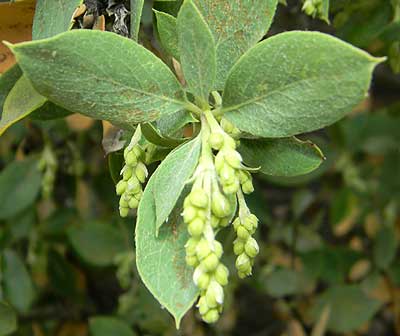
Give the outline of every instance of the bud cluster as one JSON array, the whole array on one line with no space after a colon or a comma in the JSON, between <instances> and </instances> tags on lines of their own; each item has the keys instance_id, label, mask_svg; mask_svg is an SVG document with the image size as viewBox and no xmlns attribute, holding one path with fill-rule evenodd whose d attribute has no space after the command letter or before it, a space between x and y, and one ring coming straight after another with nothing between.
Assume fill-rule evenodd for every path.
<instances>
[{"instance_id":1,"label":"bud cluster","mask_svg":"<svg viewBox=\"0 0 400 336\"><path fill-rule=\"evenodd\" d=\"M143 193L142 185L145 181L148 175L148 172L146 167L142 160L144 152L140 145L136 144L135 145L126 147L124 151L124 156L125 164L121 171L122 179L116 184L116 193L121 196L119 203L119 211L121 217L125 217L129 214L129 209L135 209L138 207L140 199Z\"/></svg>"},{"instance_id":2,"label":"bud cluster","mask_svg":"<svg viewBox=\"0 0 400 336\"><path fill-rule=\"evenodd\" d=\"M230 215L232 211L228 201L224 195L220 192L215 191L210 195L196 182L192 190L189 195L185 198L183 216L185 222L188 226L188 230L191 237L185 245L186 253L186 261L188 265L195 267L193 275L193 281L200 290L200 298L197 305L203 320L208 323L213 323L217 321L222 308L224 297L223 286L227 285L228 281L228 269L221 263L220 259L223 253L222 245L216 240L211 224L214 218L217 220L223 219ZM199 183L203 177L199 175Z\"/></svg>"},{"instance_id":3,"label":"bud cluster","mask_svg":"<svg viewBox=\"0 0 400 336\"><path fill-rule=\"evenodd\" d=\"M39 162L39 170L43 171L42 184L42 193L44 198L49 198L53 192L57 169L58 169L58 164L57 159L50 146L46 146L43 151L42 157Z\"/></svg>"},{"instance_id":4,"label":"bud cluster","mask_svg":"<svg viewBox=\"0 0 400 336\"><path fill-rule=\"evenodd\" d=\"M259 247L257 242L252 236L255 232L258 225L258 220L256 216L252 214L249 214L243 217L245 218L238 217L234 220L233 224L237 237L233 244L234 253L237 257L235 265L237 269L240 278L244 278L252 274L252 268L255 258L259 252Z\"/></svg>"},{"instance_id":5,"label":"bud cluster","mask_svg":"<svg viewBox=\"0 0 400 336\"><path fill-rule=\"evenodd\" d=\"M317 17L321 15L323 10L322 6L323 6L322 0L305 0L303 5L302 10L308 15L313 17Z\"/></svg>"}]
</instances>

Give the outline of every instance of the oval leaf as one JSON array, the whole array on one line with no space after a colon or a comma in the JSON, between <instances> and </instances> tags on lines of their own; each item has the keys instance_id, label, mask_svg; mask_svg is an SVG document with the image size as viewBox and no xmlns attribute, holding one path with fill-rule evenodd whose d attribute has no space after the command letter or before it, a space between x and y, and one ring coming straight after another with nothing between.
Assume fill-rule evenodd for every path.
<instances>
[{"instance_id":1,"label":"oval leaf","mask_svg":"<svg viewBox=\"0 0 400 336\"><path fill-rule=\"evenodd\" d=\"M180 214L182 210L181 206L174 209L170 217L170 225L165 225L160 228L158 237L156 237L156 219L155 202L153 196L153 188L155 188L155 177L154 173L148 183L139 206L135 237L136 249L136 262L139 273L145 285L162 306L166 308L174 317L178 329L181 320L184 315L192 306L198 295L198 291L192 280L193 269L186 265L185 256L185 250L184 246L189 236Z\"/></svg>"},{"instance_id":2,"label":"oval leaf","mask_svg":"<svg viewBox=\"0 0 400 336\"><path fill-rule=\"evenodd\" d=\"M126 322L114 317L98 316L100 317L94 317L89 320L90 336L109 336L111 335L116 336L134 336L135 334L130 327Z\"/></svg>"},{"instance_id":3,"label":"oval leaf","mask_svg":"<svg viewBox=\"0 0 400 336\"><path fill-rule=\"evenodd\" d=\"M219 0L209 1L195 0L195 2L210 28L216 43L217 66L216 83L216 88L220 90L224 87L225 82L230 69L234 65L238 58L262 38L267 32L272 22L277 5L278 0L253 0L249 1L237 0Z\"/></svg>"},{"instance_id":4,"label":"oval leaf","mask_svg":"<svg viewBox=\"0 0 400 336\"><path fill-rule=\"evenodd\" d=\"M156 219L156 233L158 236L159 228L167 221L168 223L168 217L175 206L183 190L185 185L191 176L198 163L200 152L200 139L198 138L184 144L173 151L164 159L155 172L154 183L155 187L155 191L153 196L155 201Z\"/></svg>"},{"instance_id":5,"label":"oval leaf","mask_svg":"<svg viewBox=\"0 0 400 336\"><path fill-rule=\"evenodd\" d=\"M337 121L364 99L370 84L372 71L376 65L382 61L334 37L316 32L304 32L294 31L280 34L270 38L248 51L233 67L226 84L223 97L223 105L227 118L242 130L261 137L286 137L322 128Z\"/></svg>"},{"instance_id":6,"label":"oval leaf","mask_svg":"<svg viewBox=\"0 0 400 336\"><path fill-rule=\"evenodd\" d=\"M197 97L201 98L204 102L208 102L209 94L213 87L216 73L216 55L214 39L208 26L198 9L191 0L185 0L178 14L177 20L178 46L180 60L185 79L191 92Z\"/></svg>"},{"instance_id":7,"label":"oval leaf","mask_svg":"<svg viewBox=\"0 0 400 336\"><path fill-rule=\"evenodd\" d=\"M117 124L129 126L134 123L153 121L163 114L170 114L181 110L184 103L184 94L178 81L168 67L152 53L135 42L112 33L108 32L85 30L76 30L61 34L49 39L39 41L22 43L12 47L18 61L24 72L31 81L36 90L41 94L62 107L75 112L79 112L93 118L108 120ZM119 57L120 50L124 50L124 57Z\"/></svg>"},{"instance_id":8,"label":"oval leaf","mask_svg":"<svg viewBox=\"0 0 400 336\"><path fill-rule=\"evenodd\" d=\"M243 157L245 163L253 167L260 167L261 172L268 175L289 177L290 176L304 175L318 168L323 161L324 157L321 151L316 145L309 141L301 141L295 138L285 138L281 139L256 139L254 140L242 139L239 150Z\"/></svg>"},{"instance_id":9,"label":"oval leaf","mask_svg":"<svg viewBox=\"0 0 400 336\"><path fill-rule=\"evenodd\" d=\"M170 55L179 60L178 41L177 25L177 21L175 17L169 14L155 10L153 10L155 14L157 21L157 27L159 38L161 43L164 48Z\"/></svg>"}]
</instances>

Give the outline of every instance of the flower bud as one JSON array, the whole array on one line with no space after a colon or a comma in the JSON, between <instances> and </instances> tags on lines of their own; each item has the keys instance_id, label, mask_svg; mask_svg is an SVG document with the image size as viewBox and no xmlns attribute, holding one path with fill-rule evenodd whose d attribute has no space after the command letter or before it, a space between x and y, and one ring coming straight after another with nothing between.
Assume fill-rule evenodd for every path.
<instances>
[{"instance_id":1,"label":"flower bud","mask_svg":"<svg viewBox=\"0 0 400 336\"><path fill-rule=\"evenodd\" d=\"M219 318L219 313L217 309L210 309L206 314L202 315L202 317L203 321L210 324L213 323L217 322Z\"/></svg>"},{"instance_id":2,"label":"flower bud","mask_svg":"<svg viewBox=\"0 0 400 336\"><path fill-rule=\"evenodd\" d=\"M233 132L235 127L231 122L224 118L222 118L220 123L222 128L223 128L224 131L228 133L232 133Z\"/></svg>"},{"instance_id":3,"label":"flower bud","mask_svg":"<svg viewBox=\"0 0 400 336\"><path fill-rule=\"evenodd\" d=\"M236 178L235 169L230 166L226 164L224 165L223 165L219 172L220 179L222 184L231 184L235 182Z\"/></svg>"},{"instance_id":4,"label":"flower bud","mask_svg":"<svg viewBox=\"0 0 400 336\"><path fill-rule=\"evenodd\" d=\"M133 151L129 151L126 156L125 159L126 164L129 166L135 166L137 163L137 158L134 152Z\"/></svg>"},{"instance_id":5,"label":"flower bud","mask_svg":"<svg viewBox=\"0 0 400 336\"><path fill-rule=\"evenodd\" d=\"M205 221L207 217L207 214L205 210L201 209L197 210L197 217Z\"/></svg>"},{"instance_id":6,"label":"flower bud","mask_svg":"<svg viewBox=\"0 0 400 336\"><path fill-rule=\"evenodd\" d=\"M229 216L231 213L231 209L230 204L227 198L219 191L214 191L212 195L212 199L211 208L212 212L215 216L219 218L223 218Z\"/></svg>"},{"instance_id":7,"label":"flower bud","mask_svg":"<svg viewBox=\"0 0 400 336\"><path fill-rule=\"evenodd\" d=\"M123 218L128 216L129 212L129 208L127 207L120 207L119 210L121 218L122 216Z\"/></svg>"},{"instance_id":8,"label":"flower bud","mask_svg":"<svg viewBox=\"0 0 400 336\"><path fill-rule=\"evenodd\" d=\"M194 238L190 238L185 245L186 255L193 256L191 255L196 255L196 249L199 242L199 241Z\"/></svg>"},{"instance_id":9,"label":"flower bud","mask_svg":"<svg viewBox=\"0 0 400 336\"><path fill-rule=\"evenodd\" d=\"M219 260L215 253L210 253L201 263L201 264L207 272L211 272L215 270L219 263Z\"/></svg>"},{"instance_id":10,"label":"flower bud","mask_svg":"<svg viewBox=\"0 0 400 336\"><path fill-rule=\"evenodd\" d=\"M236 261L235 265L238 271L246 273L250 270L249 269L251 270L251 262L248 256L244 253L243 253L241 254L240 254L236 260Z\"/></svg>"},{"instance_id":11,"label":"flower bud","mask_svg":"<svg viewBox=\"0 0 400 336\"><path fill-rule=\"evenodd\" d=\"M197 213L196 209L192 206L188 205L190 206L185 206L184 209L183 214L183 218L185 223L188 223L192 221L197 217Z\"/></svg>"},{"instance_id":12,"label":"flower bud","mask_svg":"<svg viewBox=\"0 0 400 336\"><path fill-rule=\"evenodd\" d=\"M223 227L227 227L230 223L230 218L228 217L224 217L226 218L222 218L220 221L220 226Z\"/></svg>"},{"instance_id":13,"label":"flower bud","mask_svg":"<svg viewBox=\"0 0 400 336\"><path fill-rule=\"evenodd\" d=\"M244 242L237 240L234 243L233 247L234 249L234 253L235 255L239 255L243 253L244 251L245 246Z\"/></svg>"},{"instance_id":14,"label":"flower bud","mask_svg":"<svg viewBox=\"0 0 400 336\"><path fill-rule=\"evenodd\" d=\"M242 170L242 169L238 171L238 175L240 183L242 184L246 182L251 179L251 176L249 172L245 170Z\"/></svg>"},{"instance_id":15,"label":"flower bud","mask_svg":"<svg viewBox=\"0 0 400 336\"><path fill-rule=\"evenodd\" d=\"M129 204L129 208L134 209L136 209L137 208L139 204L139 200L134 197L132 197L128 203Z\"/></svg>"},{"instance_id":16,"label":"flower bud","mask_svg":"<svg viewBox=\"0 0 400 336\"><path fill-rule=\"evenodd\" d=\"M198 302L197 306L201 315L205 315L209 310L209 307L208 307L204 296L201 296Z\"/></svg>"},{"instance_id":17,"label":"flower bud","mask_svg":"<svg viewBox=\"0 0 400 336\"><path fill-rule=\"evenodd\" d=\"M196 247L196 253L197 257L199 260L203 260L205 258L211 253L211 249L207 240L203 238L198 242L198 243Z\"/></svg>"},{"instance_id":18,"label":"flower bud","mask_svg":"<svg viewBox=\"0 0 400 336\"><path fill-rule=\"evenodd\" d=\"M205 295L207 306L211 308L216 308L217 306L222 304L224 299L224 295L222 287L219 283L214 280L213 279L210 283L206 292L206 297Z\"/></svg>"},{"instance_id":19,"label":"flower bud","mask_svg":"<svg viewBox=\"0 0 400 336\"><path fill-rule=\"evenodd\" d=\"M247 241L245 245L245 252L249 257L254 258L259 252L259 247L257 242L254 238L250 237Z\"/></svg>"},{"instance_id":20,"label":"flower bud","mask_svg":"<svg viewBox=\"0 0 400 336\"><path fill-rule=\"evenodd\" d=\"M141 188L141 186L136 176L132 176L127 182L127 192L134 194L138 193Z\"/></svg>"},{"instance_id":21,"label":"flower bud","mask_svg":"<svg viewBox=\"0 0 400 336\"><path fill-rule=\"evenodd\" d=\"M221 263L220 263L217 268L215 272L214 276L216 280L221 286L225 286L228 284L228 280L229 272L226 266L225 266Z\"/></svg>"},{"instance_id":22,"label":"flower bud","mask_svg":"<svg viewBox=\"0 0 400 336\"><path fill-rule=\"evenodd\" d=\"M215 157L215 159L214 164L217 172L220 173L221 170L225 164L225 160L224 157L223 152L218 152L218 153Z\"/></svg>"},{"instance_id":23,"label":"flower bud","mask_svg":"<svg viewBox=\"0 0 400 336\"><path fill-rule=\"evenodd\" d=\"M194 267L198 265L198 260L196 256L187 256L185 257L186 263L189 267L190 266Z\"/></svg>"},{"instance_id":24,"label":"flower bud","mask_svg":"<svg viewBox=\"0 0 400 336\"><path fill-rule=\"evenodd\" d=\"M140 146L136 145L138 146L134 146L132 150L136 157L138 159L142 157L144 153L143 149Z\"/></svg>"},{"instance_id":25,"label":"flower bud","mask_svg":"<svg viewBox=\"0 0 400 336\"><path fill-rule=\"evenodd\" d=\"M122 195L125 191L127 187L127 182L122 180L118 182L116 186L116 191L117 195Z\"/></svg>"},{"instance_id":26,"label":"flower bud","mask_svg":"<svg viewBox=\"0 0 400 336\"><path fill-rule=\"evenodd\" d=\"M135 174L138 180L142 183L144 183L148 175L148 171L146 167L142 162L138 162L138 163L135 170Z\"/></svg>"},{"instance_id":27,"label":"flower bud","mask_svg":"<svg viewBox=\"0 0 400 336\"><path fill-rule=\"evenodd\" d=\"M250 234L248 230L247 231L245 227L241 225L242 226L239 226L236 232L237 232L237 236L241 239L243 240L247 240L249 238Z\"/></svg>"},{"instance_id":28,"label":"flower bud","mask_svg":"<svg viewBox=\"0 0 400 336\"><path fill-rule=\"evenodd\" d=\"M122 177L123 175L123 180L127 181L128 180L131 178L133 170L132 167L130 167L126 165L123 168Z\"/></svg>"},{"instance_id":29,"label":"flower bud","mask_svg":"<svg viewBox=\"0 0 400 336\"><path fill-rule=\"evenodd\" d=\"M242 158L240 154L235 150L231 149L227 149L229 150L224 151L224 157L227 163L232 167L237 169L241 168Z\"/></svg>"},{"instance_id":30,"label":"flower bud","mask_svg":"<svg viewBox=\"0 0 400 336\"><path fill-rule=\"evenodd\" d=\"M190 234L191 235L195 237L199 237L202 235L204 228L204 221L198 218L197 218L190 222L188 226L188 230Z\"/></svg>"},{"instance_id":31,"label":"flower bud","mask_svg":"<svg viewBox=\"0 0 400 336\"><path fill-rule=\"evenodd\" d=\"M196 284L200 290L206 290L208 288L210 281L210 276L206 273L202 273L198 279L197 284Z\"/></svg>"},{"instance_id":32,"label":"flower bud","mask_svg":"<svg viewBox=\"0 0 400 336\"><path fill-rule=\"evenodd\" d=\"M202 189L194 189L196 190L192 190L189 196L190 198L191 203L195 206L201 208L206 208L208 204L208 198L206 192Z\"/></svg>"},{"instance_id":33,"label":"flower bud","mask_svg":"<svg viewBox=\"0 0 400 336\"><path fill-rule=\"evenodd\" d=\"M224 193L228 195L232 194L236 194L238 191L240 187L239 181L237 180L236 179L233 183L229 184L227 184L223 185L223 189Z\"/></svg>"},{"instance_id":34,"label":"flower bud","mask_svg":"<svg viewBox=\"0 0 400 336\"><path fill-rule=\"evenodd\" d=\"M247 194L251 194L254 190L254 188L253 184L251 180L250 180L246 181L246 182L242 184L242 189L243 193Z\"/></svg>"},{"instance_id":35,"label":"flower bud","mask_svg":"<svg viewBox=\"0 0 400 336\"><path fill-rule=\"evenodd\" d=\"M211 216L211 224L212 228L214 228L215 229L219 227L220 222L220 218L216 217L213 213Z\"/></svg>"},{"instance_id":36,"label":"flower bud","mask_svg":"<svg viewBox=\"0 0 400 336\"><path fill-rule=\"evenodd\" d=\"M218 258L219 259L220 259L223 253L223 247L221 243L215 240L214 243L214 251L216 255Z\"/></svg>"},{"instance_id":37,"label":"flower bud","mask_svg":"<svg viewBox=\"0 0 400 336\"><path fill-rule=\"evenodd\" d=\"M129 207L129 203L128 199L127 201L125 197L121 197L119 201L119 206L123 208L127 208Z\"/></svg>"},{"instance_id":38,"label":"flower bud","mask_svg":"<svg viewBox=\"0 0 400 336\"><path fill-rule=\"evenodd\" d=\"M222 133L218 132L219 133L212 133L209 138L209 140L208 140L210 145L213 149L218 150L223 146L224 142L224 137Z\"/></svg>"},{"instance_id":39,"label":"flower bud","mask_svg":"<svg viewBox=\"0 0 400 336\"><path fill-rule=\"evenodd\" d=\"M233 225L235 232L237 229L241 224L240 218L238 216L233 222Z\"/></svg>"}]
</instances>

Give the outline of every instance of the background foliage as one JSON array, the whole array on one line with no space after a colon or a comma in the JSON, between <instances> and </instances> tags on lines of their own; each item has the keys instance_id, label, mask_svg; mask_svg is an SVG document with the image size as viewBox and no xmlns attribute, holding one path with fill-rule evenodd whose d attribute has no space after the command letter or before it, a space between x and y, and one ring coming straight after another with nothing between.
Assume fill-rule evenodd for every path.
<instances>
[{"instance_id":1,"label":"background foliage","mask_svg":"<svg viewBox=\"0 0 400 336\"><path fill-rule=\"evenodd\" d=\"M231 278L224 316L215 326L202 325L193 309L183 320L181 331L177 332L173 320L152 297L138 278L133 243L134 219L120 219L117 209L118 204L102 143L106 149L114 145L111 127L76 114L64 119L40 121L33 116L7 130L0 140L0 314L0 335L94 335L295 335L400 335L400 262L398 258L398 246L400 235L400 104L398 96L400 79L396 73L400 71L400 3L395 0L348 1L330 0L329 15L314 19L302 13L302 2L292 1L280 5L269 34L290 30L316 30L331 33L377 56L389 55L389 61L377 68L370 96L345 119L325 130L308 136L324 150L327 160L314 173L294 178L280 178L259 174L256 189L249 202L262 223L257 239L262 245L252 278L240 282ZM0 5L0 38L15 42L29 39L34 5L28 1ZM139 38L148 47L163 57L157 42L150 1L145 1ZM124 32L125 27L116 25L116 17L105 14L96 19L87 14L77 17L77 22L88 27ZM50 198L43 187L46 171L36 169L43 157L56 162L54 189ZM3 73L12 63L11 56L1 45L0 69ZM175 14L177 7L170 2L154 1L154 7ZM33 38L40 38L42 31L33 29ZM113 157L109 164L119 166L118 157ZM226 234L225 243L235 238ZM225 259L235 258L226 251ZM41 107L51 103L40 101Z\"/></svg>"}]
</instances>

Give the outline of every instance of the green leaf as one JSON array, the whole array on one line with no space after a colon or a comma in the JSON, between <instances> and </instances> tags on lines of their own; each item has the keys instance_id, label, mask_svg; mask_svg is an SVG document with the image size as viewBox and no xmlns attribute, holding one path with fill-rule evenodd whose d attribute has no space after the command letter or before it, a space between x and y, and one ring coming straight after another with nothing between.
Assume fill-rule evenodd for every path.
<instances>
[{"instance_id":1,"label":"green leaf","mask_svg":"<svg viewBox=\"0 0 400 336\"><path fill-rule=\"evenodd\" d=\"M168 135L172 135L176 132L181 129L186 125L193 122L197 122L197 121L192 114L187 112L186 110L183 110L168 116L163 116L159 119L156 122L158 130L163 134Z\"/></svg>"},{"instance_id":2,"label":"green leaf","mask_svg":"<svg viewBox=\"0 0 400 336\"><path fill-rule=\"evenodd\" d=\"M153 10L155 14L157 22L157 28L161 44L167 52L176 59L179 60L178 40L177 23L176 18L171 15L166 13Z\"/></svg>"},{"instance_id":3,"label":"green leaf","mask_svg":"<svg viewBox=\"0 0 400 336\"><path fill-rule=\"evenodd\" d=\"M178 47L183 73L189 89L195 96L200 98L204 102L208 102L208 98L214 84L216 71L216 57L214 40L211 32L200 12L191 0L185 0L180 9L177 19Z\"/></svg>"},{"instance_id":4,"label":"green leaf","mask_svg":"<svg viewBox=\"0 0 400 336\"><path fill-rule=\"evenodd\" d=\"M22 69L38 92L60 106L68 110L81 113L93 118L108 120L117 124L129 126L133 123L152 121L164 114L171 114L182 109L184 103L184 94L179 83L171 71L164 63L148 50L133 41L109 32L86 30L76 30L61 34L49 39L39 41L22 43L14 46L12 48ZM125 55L122 59L119 54L122 49ZM81 74L77 78L76 73Z\"/></svg>"},{"instance_id":5,"label":"green leaf","mask_svg":"<svg viewBox=\"0 0 400 336\"><path fill-rule=\"evenodd\" d=\"M34 300L35 294L33 284L27 269L19 255L11 250L5 250L3 254L3 268L2 277L5 299L16 309L20 312L25 313L29 310Z\"/></svg>"},{"instance_id":6,"label":"green leaf","mask_svg":"<svg viewBox=\"0 0 400 336\"><path fill-rule=\"evenodd\" d=\"M180 214L182 210L181 205L174 209L170 216L170 225L165 225L160 228L158 238L156 235L156 217L155 202L153 196L153 190L156 186L155 181L155 175L153 174L148 183L139 206L135 237L136 249L136 261L138 270L143 282L149 290L158 301L164 307L174 316L177 328L179 328L180 322L185 313L191 308L198 295L198 291L192 280L193 269L186 265L184 246L189 237L187 231Z\"/></svg>"},{"instance_id":7,"label":"green leaf","mask_svg":"<svg viewBox=\"0 0 400 336\"><path fill-rule=\"evenodd\" d=\"M74 226L69 229L67 233L70 243L78 255L86 262L92 265L102 267L112 265L116 255L127 250L127 242L122 232L118 228L113 225L99 222L92 222L90 223L84 223L79 227Z\"/></svg>"},{"instance_id":8,"label":"green leaf","mask_svg":"<svg viewBox=\"0 0 400 336\"><path fill-rule=\"evenodd\" d=\"M22 74L22 72L19 66L15 65L9 69L4 73L0 75L0 118L2 117L3 109L4 102L10 90L11 90Z\"/></svg>"},{"instance_id":9,"label":"green leaf","mask_svg":"<svg viewBox=\"0 0 400 336\"><path fill-rule=\"evenodd\" d=\"M62 296L72 298L77 294L77 275L75 270L71 264L58 252L54 250L50 250L48 255L47 266L47 274L52 290Z\"/></svg>"},{"instance_id":10,"label":"green leaf","mask_svg":"<svg viewBox=\"0 0 400 336\"><path fill-rule=\"evenodd\" d=\"M305 32L295 31L276 35L260 43L245 54L233 67L226 84L223 96L223 106L226 118L244 131L262 137L286 137L322 128L335 122L341 118L365 98L370 84L372 72L375 66L384 60L372 57L363 51L331 36L317 32Z\"/></svg>"},{"instance_id":11,"label":"green leaf","mask_svg":"<svg viewBox=\"0 0 400 336\"><path fill-rule=\"evenodd\" d=\"M38 0L36 3L35 13L32 30L32 39L36 40L48 38L64 32L72 28L73 22L73 14L77 7L83 3L83 0Z\"/></svg>"},{"instance_id":12,"label":"green leaf","mask_svg":"<svg viewBox=\"0 0 400 336\"><path fill-rule=\"evenodd\" d=\"M46 101L41 107L40 107L32 112L29 116L31 120L38 120L45 121L52 120L60 118L63 118L71 114L73 113L47 100Z\"/></svg>"},{"instance_id":13,"label":"green leaf","mask_svg":"<svg viewBox=\"0 0 400 336\"><path fill-rule=\"evenodd\" d=\"M292 295L301 292L307 284L307 281L304 276L300 273L290 269L278 269L267 276L265 280L265 284L268 294L275 298L280 298L288 295Z\"/></svg>"},{"instance_id":14,"label":"green leaf","mask_svg":"<svg viewBox=\"0 0 400 336\"><path fill-rule=\"evenodd\" d=\"M379 310L381 303L377 300L369 298L359 287L358 285L344 285L330 288L320 296L312 310L312 314L315 320L320 316L321 312L326 305L330 306L331 312L328 327L329 330L340 334L352 331L358 328L373 317L374 314Z\"/></svg>"},{"instance_id":15,"label":"green leaf","mask_svg":"<svg viewBox=\"0 0 400 336\"><path fill-rule=\"evenodd\" d=\"M245 163L253 167L260 167L261 172L268 175L289 177L306 174L318 168L323 161L324 157L320 149L310 141L302 141L296 138L284 138L282 139L257 139L253 140L247 139L242 139L239 149L243 157Z\"/></svg>"},{"instance_id":16,"label":"green leaf","mask_svg":"<svg viewBox=\"0 0 400 336\"><path fill-rule=\"evenodd\" d=\"M396 255L397 246L398 244L396 238L396 231L391 227L384 226L380 229L374 241L373 250L373 257L374 261L379 268L386 270L390 265L393 261Z\"/></svg>"},{"instance_id":17,"label":"green leaf","mask_svg":"<svg viewBox=\"0 0 400 336\"><path fill-rule=\"evenodd\" d=\"M154 196L156 215L156 235L158 236L160 227L166 222L169 222L168 217L175 206L187 182L192 175L197 165L199 159L201 144L199 137L180 146L173 151L164 159L155 172L154 191ZM172 218L172 222L176 219Z\"/></svg>"},{"instance_id":18,"label":"green leaf","mask_svg":"<svg viewBox=\"0 0 400 336\"><path fill-rule=\"evenodd\" d=\"M17 327L17 317L15 311L6 303L2 301L0 301L0 335L3 336L8 335L16 331Z\"/></svg>"},{"instance_id":19,"label":"green leaf","mask_svg":"<svg viewBox=\"0 0 400 336\"><path fill-rule=\"evenodd\" d=\"M40 191L41 185L41 174L38 169L37 164L37 160L28 159L21 161L15 161L8 165L6 167L0 174L0 219L9 219L32 204L35 200Z\"/></svg>"},{"instance_id":20,"label":"green leaf","mask_svg":"<svg viewBox=\"0 0 400 336\"><path fill-rule=\"evenodd\" d=\"M259 0L255 1L231 0L219 0L209 1L195 0L195 2L209 26L213 34L216 45L217 62L216 87L218 90L222 90L229 72L232 67L242 54L244 53L262 38L267 32L272 22L275 12L277 4L277 0Z\"/></svg>"},{"instance_id":21,"label":"green leaf","mask_svg":"<svg viewBox=\"0 0 400 336\"><path fill-rule=\"evenodd\" d=\"M109 336L111 335L116 336L134 336L135 334L130 327L126 322L114 317L99 316L97 317L90 318L89 322L90 336Z\"/></svg>"},{"instance_id":22,"label":"green leaf","mask_svg":"<svg viewBox=\"0 0 400 336\"><path fill-rule=\"evenodd\" d=\"M135 40L136 41L138 41L138 37L140 28L140 24L143 10L144 0L130 0L130 11L131 15L130 18L130 23L131 27L130 28L130 32L131 38Z\"/></svg>"},{"instance_id":23,"label":"green leaf","mask_svg":"<svg viewBox=\"0 0 400 336\"><path fill-rule=\"evenodd\" d=\"M166 136L162 135L152 124L148 123L143 123L145 124L141 124L141 130L143 135L146 139L148 141L156 145L161 147L174 148L179 145L183 143L186 139L184 138L173 138Z\"/></svg>"},{"instance_id":24,"label":"green leaf","mask_svg":"<svg viewBox=\"0 0 400 336\"><path fill-rule=\"evenodd\" d=\"M35 91L30 82L23 74L10 91L4 103L2 117L0 121L0 135L8 128L13 124L17 122L25 117L37 109L41 107L46 103L47 99Z\"/></svg>"}]
</instances>

